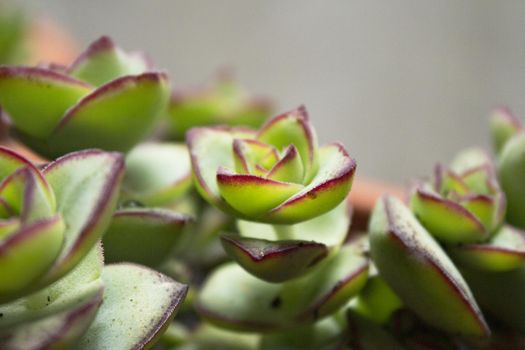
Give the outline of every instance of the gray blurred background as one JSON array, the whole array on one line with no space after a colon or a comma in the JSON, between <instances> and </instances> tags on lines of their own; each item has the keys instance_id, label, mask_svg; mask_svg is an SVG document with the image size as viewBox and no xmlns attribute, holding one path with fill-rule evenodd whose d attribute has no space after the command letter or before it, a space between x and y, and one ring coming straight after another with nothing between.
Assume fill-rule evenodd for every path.
<instances>
[{"instance_id":1,"label":"gray blurred background","mask_svg":"<svg viewBox=\"0 0 525 350\"><path fill-rule=\"evenodd\" d=\"M280 112L304 103L308 108L322 142L338 140L344 143L358 162L358 174L400 183L414 176L428 174L436 161L447 162L460 148L475 144L489 147L487 116L496 105L507 105L519 116L525 117L525 1L442 0L438 1L289 1L283 0L261 1L235 0L228 1L112 0L73 1L69 0L19 1L34 13L52 16L65 27L84 45L103 34L108 34L126 49L143 49L150 53L157 65L168 70L175 88L206 83L220 67L233 67L239 80L251 90L274 98Z\"/></svg>"}]
</instances>

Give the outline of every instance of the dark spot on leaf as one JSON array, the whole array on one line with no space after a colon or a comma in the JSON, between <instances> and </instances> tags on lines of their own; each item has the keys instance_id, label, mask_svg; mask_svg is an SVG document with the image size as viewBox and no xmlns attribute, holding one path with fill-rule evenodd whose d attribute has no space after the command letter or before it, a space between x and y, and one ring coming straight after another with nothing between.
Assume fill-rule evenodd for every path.
<instances>
[{"instance_id":1,"label":"dark spot on leaf","mask_svg":"<svg viewBox=\"0 0 525 350\"><path fill-rule=\"evenodd\" d=\"M310 192L306 195L311 199L315 199L317 198L317 194L313 192Z\"/></svg>"},{"instance_id":2,"label":"dark spot on leaf","mask_svg":"<svg viewBox=\"0 0 525 350\"><path fill-rule=\"evenodd\" d=\"M3 313L0 313L0 317L3 317Z\"/></svg>"},{"instance_id":3,"label":"dark spot on leaf","mask_svg":"<svg viewBox=\"0 0 525 350\"><path fill-rule=\"evenodd\" d=\"M49 295L47 297L47 301L50 302L51 302L51 299Z\"/></svg>"},{"instance_id":4,"label":"dark spot on leaf","mask_svg":"<svg viewBox=\"0 0 525 350\"><path fill-rule=\"evenodd\" d=\"M279 308L282 303L282 299L278 296L274 298L271 303L271 308Z\"/></svg>"}]
</instances>

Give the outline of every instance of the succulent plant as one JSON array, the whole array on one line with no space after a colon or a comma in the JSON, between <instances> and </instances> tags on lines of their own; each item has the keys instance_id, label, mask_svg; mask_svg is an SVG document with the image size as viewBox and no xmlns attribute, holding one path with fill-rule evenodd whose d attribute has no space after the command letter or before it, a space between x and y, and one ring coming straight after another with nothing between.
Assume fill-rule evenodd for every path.
<instances>
[{"instance_id":1,"label":"succulent plant","mask_svg":"<svg viewBox=\"0 0 525 350\"><path fill-rule=\"evenodd\" d=\"M102 37L90 45L72 64L66 67L52 65L32 67L16 66L0 66L0 104L10 117L15 134L27 145L37 152L47 157L53 158L72 151L93 147L116 151L127 151L150 132L167 106L169 88L166 74L153 70L149 60L141 53L126 53L119 48L107 37Z\"/></svg>"},{"instance_id":2,"label":"succulent plant","mask_svg":"<svg viewBox=\"0 0 525 350\"><path fill-rule=\"evenodd\" d=\"M479 149L469 149L460 153L448 169L438 164L432 179L418 182L410 189L408 204L389 196L382 197L375 207L369 225L371 255L380 277L402 302L403 308L407 308L426 324L425 337L411 337L390 332L384 339L391 337L405 345L416 346L426 337L434 338L441 332L456 337L451 343L439 345L445 349L466 347L470 349L509 348L519 348L524 340L518 333L525 331L525 319L522 311L525 307L525 233L519 228L522 221L522 181L525 170L525 163L522 156L525 151L523 125L508 110L502 108L495 111L491 118L491 129L498 162ZM353 322L358 322L359 317L385 324L385 318L375 319L367 309L354 308L358 316ZM389 318L393 317L392 310L383 300L382 304L374 301ZM374 330L362 323L362 327L375 334L385 332L385 328ZM493 320L498 319L503 325Z\"/></svg>"},{"instance_id":3,"label":"succulent plant","mask_svg":"<svg viewBox=\"0 0 525 350\"><path fill-rule=\"evenodd\" d=\"M316 217L333 209L344 199L350 190L356 165L354 161L340 144L335 143L319 148L305 108L301 107L273 118L258 130L216 127L212 128L195 128L189 131L187 138L197 189L208 202L237 217L248 220L276 224L292 224Z\"/></svg>"},{"instance_id":4,"label":"succulent plant","mask_svg":"<svg viewBox=\"0 0 525 350\"><path fill-rule=\"evenodd\" d=\"M304 106L271 119L257 131L244 128L208 127L190 129L187 136L196 185L200 194L210 203L236 218L239 233L222 235L221 240L226 252L237 264L231 262L220 266L208 276L198 296L196 308L204 318L217 326L234 330L276 332L294 329L300 334L315 322L334 313L362 288L366 281L368 272L368 260L359 250L356 244L343 245L349 228L351 214L345 199L350 189L356 166L342 145L336 143L318 148L316 136ZM299 326L306 327L300 332Z\"/></svg>"},{"instance_id":5,"label":"succulent plant","mask_svg":"<svg viewBox=\"0 0 525 350\"><path fill-rule=\"evenodd\" d=\"M271 113L271 104L268 99L259 97L251 97L233 78L230 74L221 74L213 84L207 87L188 90L178 90L173 93L168 108L169 136L179 140L183 140L187 131L194 127L219 125L260 127Z\"/></svg>"},{"instance_id":6,"label":"succulent plant","mask_svg":"<svg viewBox=\"0 0 525 350\"><path fill-rule=\"evenodd\" d=\"M186 287L149 269L129 264L104 266L102 248L98 242L107 228L117 203L124 167L121 154L90 150L68 154L44 166L40 169L19 154L6 148L0 148L1 177L0 192L1 213L0 258L0 341L3 349L38 349L47 348L108 349L147 346L155 341L162 329L173 316L186 292ZM101 342L105 345L92 347ZM124 304L130 299L129 307Z\"/></svg>"}]
</instances>

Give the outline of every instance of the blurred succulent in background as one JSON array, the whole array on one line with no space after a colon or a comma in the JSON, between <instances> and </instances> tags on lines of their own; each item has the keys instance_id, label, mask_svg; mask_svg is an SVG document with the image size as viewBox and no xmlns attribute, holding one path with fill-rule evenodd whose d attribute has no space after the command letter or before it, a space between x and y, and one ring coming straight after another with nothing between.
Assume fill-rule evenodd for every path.
<instances>
[{"instance_id":1,"label":"blurred succulent in background","mask_svg":"<svg viewBox=\"0 0 525 350\"><path fill-rule=\"evenodd\" d=\"M24 43L27 32L27 24L26 19L21 11L14 8L5 2L0 1L0 64L17 63L24 55Z\"/></svg>"},{"instance_id":2,"label":"blurred succulent in background","mask_svg":"<svg viewBox=\"0 0 525 350\"><path fill-rule=\"evenodd\" d=\"M108 37L102 37L93 43L69 66L65 67L53 65L32 67L16 66L0 66L0 104L10 117L14 131L21 140L35 151L47 157L55 157L76 150L92 147L108 150L127 151L152 131L160 116L165 112L169 93L169 85L166 75L153 70L149 60L141 53L127 53L116 47Z\"/></svg>"},{"instance_id":3,"label":"blurred succulent in background","mask_svg":"<svg viewBox=\"0 0 525 350\"><path fill-rule=\"evenodd\" d=\"M240 126L257 127L261 126L270 114L272 108L269 99L258 97L252 97L232 78L231 74L223 73L218 78L213 85L205 88L181 90L173 92L168 109L169 137L179 140L183 140L187 131L193 127L197 127L217 125Z\"/></svg>"},{"instance_id":4,"label":"blurred succulent in background","mask_svg":"<svg viewBox=\"0 0 525 350\"><path fill-rule=\"evenodd\" d=\"M69 154L44 166L41 170L20 155L6 148L0 148L1 179L0 190L0 271L0 341L3 349L34 349L53 348L100 349L125 348L152 343L163 327L173 316L186 291L184 286L143 267L127 264L104 267L101 245L97 243L108 226L116 206L124 168L122 156L116 153L88 150ZM122 304L132 300L128 308ZM103 346L94 345L103 342Z\"/></svg>"},{"instance_id":5,"label":"blurred succulent in background","mask_svg":"<svg viewBox=\"0 0 525 350\"><path fill-rule=\"evenodd\" d=\"M193 128L187 135L195 181L199 193L209 202L237 219L238 234L223 234L221 240L226 252L236 263L227 263L218 267L206 280L198 296L196 308L205 319L222 328L255 332L280 332L294 328L297 338L313 329L307 326L333 314L361 289L367 279L368 259L352 244L344 245L350 223L350 212L345 199L350 190L356 165L341 144L332 144L319 148L304 106L271 119L259 131L243 128L211 127ZM281 338L275 333L275 338L267 339L268 345Z\"/></svg>"},{"instance_id":6,"label":"blurred succulent in background","mask_svg":"<svg viewBox=\"0 0 525 350\"><path fill-rule=\"evenodd\" d=\"M470 243L484 241L503 223L505 212L505 197L499 186L496 176L496 169L491 159L484 151L477 149L468 149L459 154L448 169L440 165L435 166L434 177L429 181L417 184L411 195L410 206L414 213L429 232L440 241L451 244L458 243Z\"/></svg>"}]
</instances>

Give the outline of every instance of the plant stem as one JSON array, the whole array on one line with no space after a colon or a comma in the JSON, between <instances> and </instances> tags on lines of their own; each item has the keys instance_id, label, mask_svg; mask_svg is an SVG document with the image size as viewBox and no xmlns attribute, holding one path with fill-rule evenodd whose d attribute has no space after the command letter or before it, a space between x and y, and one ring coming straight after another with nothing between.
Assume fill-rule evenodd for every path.
<instances>
[{"instance_id":1,"label":"plant stem","mask_svg":"<svg viewBox=\"0 0 525 350\"><path fill-rule=\"evenodd\" d=\"M293 234L293 226L291 225L272 225L276 234L278 239L281 240L287 240L294 239Z\"/></svg>"}]
</instances>

